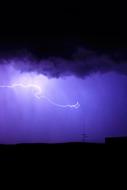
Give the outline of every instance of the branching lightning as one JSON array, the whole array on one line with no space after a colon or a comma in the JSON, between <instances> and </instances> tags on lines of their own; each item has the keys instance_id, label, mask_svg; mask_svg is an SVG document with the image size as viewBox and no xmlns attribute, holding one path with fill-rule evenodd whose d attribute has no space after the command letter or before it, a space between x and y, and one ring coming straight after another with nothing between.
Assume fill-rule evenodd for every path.
<instances>
[{"instance_id":1,"label":"branching lightning","mask_svg":"<svg viewBox=\"0 0 127 190\"><path fill-rule=\"evenodd\" d=\"M78 109L80 106L79 102L77 100L77 103L75 104L70 105L70 104L65 105L59 104L55 102L47 97L43 95L42 94L42 90L40 86L39 85L31 84L26 85L21 83L15 83L11 85L0 85L0 88L10 88L12 89L20 87L21 88L27 88L25 89L29 88L28 89L30 88L34 90L34 92L33 92L35 97L38 99L43 99L41 98L45 99L50 103L55 106L63 108L71 108Z\"/></svg>"}]
</instances>

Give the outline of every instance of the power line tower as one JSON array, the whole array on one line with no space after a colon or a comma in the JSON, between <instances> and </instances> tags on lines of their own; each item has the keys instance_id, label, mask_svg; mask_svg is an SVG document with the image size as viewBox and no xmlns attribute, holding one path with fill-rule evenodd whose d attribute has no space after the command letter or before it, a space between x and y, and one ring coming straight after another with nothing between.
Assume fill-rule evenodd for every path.
<instances>
[{"instance_id":1,"label":"power line tower","mask_svg":"<svg viewBox=\"0 0 127 190\"><path fill-rule=\"evenodd\" d=\"M79 122L81 122L81 133L82 131L81 136L81 141L82 143L86 143L87 141L88 136L87 131L88 133L87 128L86 122L85 118ZM84 115L83 116L84 118Z\"/></svg>"},{"instance_id":2,"label":"power line tower","mask_svg":"<svg viewBox=\"0 0 127 190\"><path fill-rule=\"evenodd\" d=\"M85 143L86 141L87 136L86 133L83 133L82 136L82 142Z\"/></svg>"}]
</instances>

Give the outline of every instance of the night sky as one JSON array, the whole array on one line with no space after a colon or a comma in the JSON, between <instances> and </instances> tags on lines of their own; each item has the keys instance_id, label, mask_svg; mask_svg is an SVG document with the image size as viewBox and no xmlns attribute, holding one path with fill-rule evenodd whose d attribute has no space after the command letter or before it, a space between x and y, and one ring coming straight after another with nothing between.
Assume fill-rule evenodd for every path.
<instances>
[{"instance_id":1,"label":"night sky","mask_svg":"<svg viewBox=\"0 0 127 190\"><path fill-rule=\"evenodd\" d=\"M85 142L104 142L106 137L114 137L127 136L127 38L125 32L117 30L116 25L112 27L112 22L102 22L92 16L87 19L88 15L81 10L71 12L62 10L52 16L52 11L46 18L41 20L43 14L36 15L36 19L30 16L21 19L26 22L20 22L20 17L17 24L14 22L2 28L0 35L0 127L0 144L31 143L50 143L73 142L82 142L84 133L86 137ZM59 14L60 20L57 19Z\"/></svg>"}]
</instances>

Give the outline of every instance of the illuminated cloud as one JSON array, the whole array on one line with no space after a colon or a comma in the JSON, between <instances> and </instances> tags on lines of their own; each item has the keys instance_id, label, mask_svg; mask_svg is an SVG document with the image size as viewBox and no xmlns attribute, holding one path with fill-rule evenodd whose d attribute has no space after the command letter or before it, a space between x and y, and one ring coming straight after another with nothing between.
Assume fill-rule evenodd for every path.
<instances>
[{"instance_id":1,"label":"illuminated cloud","mask_svg":"<svg viewBox=\"0 0 127 190\"><path fill-rule=\"evenodd\" d=\"M99 72L104 73L110 71L121 72L119 73L127 75L127 57L125 56L125 52L122 54L118 52L111 53L107 53L99 52L91 50L87 50L83 48L78 48L76 52L74 52L72 56L69 57L71 58L66 59L63 57L50 57L50 56L46 59L39 60L39 59L32 58L32 56L19 57L4 59L0 61L1 64L5 64L12 65L16 68L20 70L20 72L31 71L32 71L45 75L49 77L54 77L56 78L65 76L74 75L80 77L84 77L93 73L95 73Z\"/></svg>"}]
</instances>

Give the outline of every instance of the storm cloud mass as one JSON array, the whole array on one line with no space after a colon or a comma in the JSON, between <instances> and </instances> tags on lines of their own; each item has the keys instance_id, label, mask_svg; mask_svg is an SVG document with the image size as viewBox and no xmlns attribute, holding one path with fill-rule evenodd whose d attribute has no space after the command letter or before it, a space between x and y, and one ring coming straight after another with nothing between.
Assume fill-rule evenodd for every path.
<instances>
[{"instance_id":1,"label":"storm cloud mass","mask_svg":"<svg viewBox=\"0 0 127 190\"><path fill-rule=\"evenodd\" d=\"M36 59L31 55L30 54L20 57L16 56L7 59L1 58L0 64L7 64L12 65L16 68L19 68L21 72L28 71L34 71L38 73L40 73L49 77L53 77L57 78L59 77L73 75L79 77L84 77L97 72L103 73L107 72L112 71L118 72L122 74L127 74L127 52L125 51L121 53L119 51L115 51L111 53L109 52L106 53L87 49L80 47L81 48L77 48L77 49L68 59L63 57L50 57L50 56L44 59L38 60L40 59Z\"/></svg>"}]
</instances>

